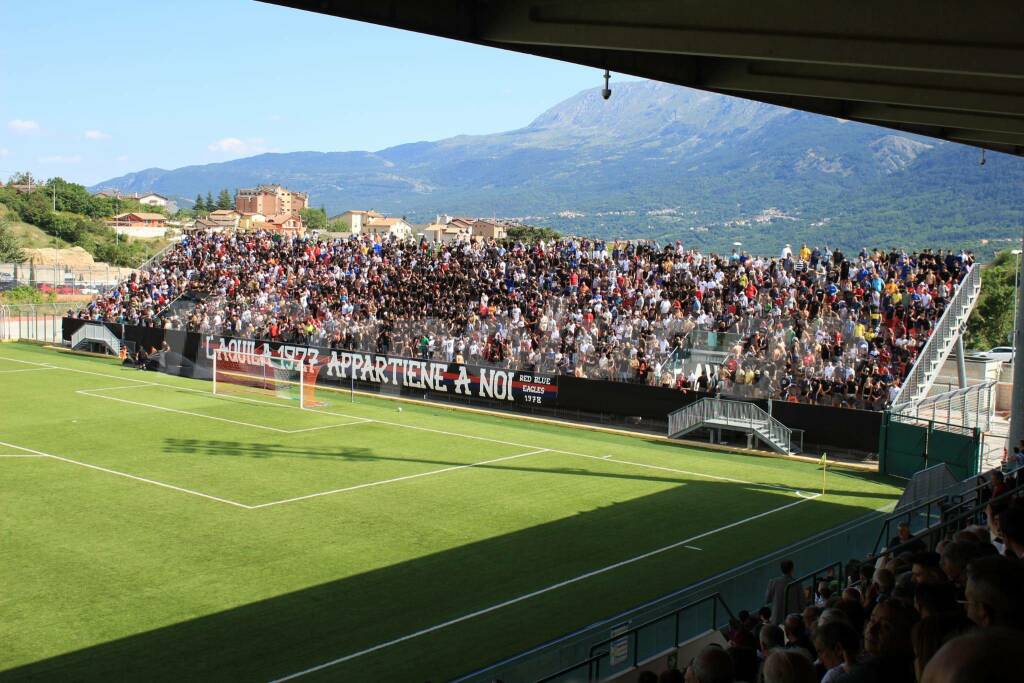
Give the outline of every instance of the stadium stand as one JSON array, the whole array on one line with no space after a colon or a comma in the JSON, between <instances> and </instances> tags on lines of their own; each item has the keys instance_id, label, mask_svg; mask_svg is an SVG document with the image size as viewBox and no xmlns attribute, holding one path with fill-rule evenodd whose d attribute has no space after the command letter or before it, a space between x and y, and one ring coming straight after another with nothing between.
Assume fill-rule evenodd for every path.
<instances>
[{"instance_id":1,"label":"stadium stand","mask_svg":"<svg viewBox=\"0 0 1024 683\"><path fill-rule=\"evenodd\" d=\"M774 614L781 601L754 612L739 611L725 628L693 641L696 651L680 645L679 654L689 654L666 669L658 656L617 681L714 681L718 683L825 683L1006 682L1024 680L1024 658L1015 647L1005 647L1024 638L1024 544L1017 540L1024 534L1024 473L1013 472L1000 483L999 471L992 471L970 506L911 536L897 536L877 554L847 562L844 571L802 588L807 578L793 579L791 561L782 561L782 580L789 581L784 615ZM778 577L769 583L769 596L781 584Z\"/></svg>"},{"instance_id":2,"label":"stadium stand","mask_svg":"<svg viewBox=\"0 0 1024 683\"><path fill-rule=\"evenodd\" d=\"M880 409L890 401L974 256L970 254L862 250L855 258L827 248L784 249L779 258L761 258L735 252L726 258L686 248L680 243L664 246L571 239L535 244L481 241L443 246L362 236L328 241L257 233L211 234L189 234L155 264L93 300L77 314L79 318L361 350L708 391L744 398L772 398L845 407ZM721 366L670 372L668 361L691 343L696 330L734 339ZM183 297L200 302L188 311L169 305Z\"/></svg>"}]
</instances>

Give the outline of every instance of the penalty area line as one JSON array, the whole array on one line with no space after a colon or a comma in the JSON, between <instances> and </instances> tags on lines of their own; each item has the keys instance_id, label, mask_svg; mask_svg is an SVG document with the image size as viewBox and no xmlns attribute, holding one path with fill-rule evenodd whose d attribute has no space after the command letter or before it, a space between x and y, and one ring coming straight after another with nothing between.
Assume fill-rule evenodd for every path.
<instances>
[{"instance_id":1,"label":"penalty area line","mask_svg":"<svg viewBox=\"0 0 1024 683\"><path fill-rule=\"evenodd\" d=\"M463 465L452 466L435 470L378 481L365 483L276 501L251 506L254 510L324 496L394 483L434 475L515 459L549 451L546 448L532 451Z\"/></svg>"},{"instance_id":2,"label":"penalty area line","mask_svg":"<svg viewBox=\"0 0 1024 683\"><path fill-rule=\"evenodd\" d=\"M273 679L270 683L281 683L324 670L366 655L446 628L585 580L687 545L704 538L807 502L816 498L818 494L810 498L801 498L796 501L737 521L697 535L588 572L484 608L463 615L373 646L277 679Z\"/></svg>"},{"instance_id":3,"label":"penalty area line","mask_svg":"<svg viewBox=\"0 0 1024 683\"><path fill-rule=\"evenodd\" d=\"M84 467L165 488L246 509L252 509L252 506L193 490L158 481L84 462L36 450L10 443L0 441L0 446L18 449L39 457L44 457Z\"/></svg>"}]
</instances>

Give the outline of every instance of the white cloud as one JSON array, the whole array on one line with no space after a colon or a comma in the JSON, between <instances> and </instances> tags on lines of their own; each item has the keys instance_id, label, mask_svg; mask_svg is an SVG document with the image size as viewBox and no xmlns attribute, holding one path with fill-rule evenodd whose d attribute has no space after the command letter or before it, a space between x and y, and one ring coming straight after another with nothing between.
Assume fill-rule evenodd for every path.
<instances>
[{"instance_id":1,"label":"white cloud","mask_svg":"<svg viewBox=\"0 0 1024 683\"><path fill-rule=\"evenodd\" d=\"M128 161L129 157L126 155L121 155L117 157L116 156L116 160L120 162L124 162Z\"/></svg>"},{"instance_id":2,"label":"white cloud","mask_svg":"<svg viewBox=\"0 0 1024 683\"><path fill-rule=\"evenodd\" d=\"M41 163L65 163L67 164L78 163L82 161L82 157L78 155L53 155L49 156L39 157L38 160Z\"/></svg>"},{"instance_id":3,"label":"white cloud","mask_svg":"<svg viewBox=\"0 0 1024 683\"><path fill-rule=\"evenodd\" d=\"M10 151L6 148L0 148L0 158L4 158L10 155Z\"/></svg>"},{"instance_id":4,"label":"white cloud","mask_svg":"<svg viewBox=\"0 0 1024 683\"><path fill-rule=\"evenodd\" d=\"M110 134L103 132L99 130L91 129L93 130L86 130L84 134L85 138L91 140L104 140L109 139L112 137Z\"/></svg>"},{"instance_id":5,"label":"white cloud","mask_svg":"<svg viewBox=\"0 0 1024 683\"><path fill-rule=\"evenodd\" d=\"M28 134L38 132L40 129L40 125L35 120L29 120L15 119L8 122L8 128L19 134Z\"/></svg>"},{"instance_id":6,"label":"white cloud","mask_svg":"<svg viewBox=\"0 0 1024 683\"><path fill-rule=\"evenodd\" d=\"M225 137L208 145L208 150L215 152L232 155L248 155L276 151L276 149L267 147L263 138L252 138L244 140L236 137Z\"/></svg>"}]
</instances>

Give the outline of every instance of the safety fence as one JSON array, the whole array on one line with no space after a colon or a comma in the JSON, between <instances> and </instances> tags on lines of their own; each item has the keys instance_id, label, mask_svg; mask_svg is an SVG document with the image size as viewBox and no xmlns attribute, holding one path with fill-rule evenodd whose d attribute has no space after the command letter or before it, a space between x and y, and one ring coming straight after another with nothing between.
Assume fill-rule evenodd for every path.
<instances>
[{"instance_id":1,"label":"safety fence","mask_svg":"<svg viewBox=\"0 0 1024 683\"><path fill-rule=\"evenodd\" d=\"M58 303L50 304L0 304L0 341L16 341L23 340L45 342L56 344L62 344L63 316L66 312L66 307Z\"/></svg>"},{"instance_id":2,"label":"safety fence","mask_svg":"<svg viewBox=\"0 0 1024 683\"><path fill-rule=\"evenodd\" d=\"M129 277L136 269L106 265L94 265L82 266L65 263L36 264L32 262L24 263L0 263L0 291L7 290L20 286L27 286L47 293L68 294L96 294L115 286L120 281Z\"/></svg>"}]
</instances>

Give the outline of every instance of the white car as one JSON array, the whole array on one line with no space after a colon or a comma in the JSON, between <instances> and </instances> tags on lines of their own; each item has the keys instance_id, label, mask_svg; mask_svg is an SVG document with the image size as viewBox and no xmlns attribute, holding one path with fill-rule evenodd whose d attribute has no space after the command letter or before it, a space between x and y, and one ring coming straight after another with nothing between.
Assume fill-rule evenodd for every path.
<instances>
[{"instance_id":1,"label":"white car","mask_svg":"<svg viewBox=\"0 0 1024 683\"><path fill-rule=\"evenodd\" d=\"M979 356L989 360L996 360L1004 362L1012 362L1014 357L1014 351L1013 347L1007 346L1001 346L999 347L995 347L986 352L979 354Z\"/></svg>"},{"instance_id":2,"label":"white car","mask_svg":"<svg viewBox=\"0 0 1024 683\"><path fill-rule=\"evenodd\" d=\"M80 289L81 294L85 294L94 295L99 293L99 290L94 287L84 287Z\"/></svg>"}]
</instances>

